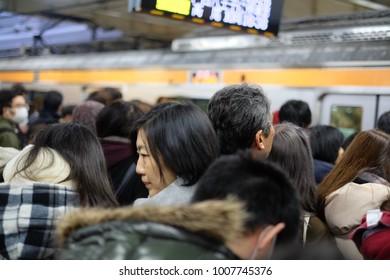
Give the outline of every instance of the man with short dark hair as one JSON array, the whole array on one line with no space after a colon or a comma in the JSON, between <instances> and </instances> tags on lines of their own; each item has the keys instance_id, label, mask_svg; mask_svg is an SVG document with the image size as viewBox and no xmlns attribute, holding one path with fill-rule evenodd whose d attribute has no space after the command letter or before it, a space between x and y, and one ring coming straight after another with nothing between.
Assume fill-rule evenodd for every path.
<instances>
[{"instance_id":1,"label":"man with short dark hair","mask_svg":"<svg viewBox=\"0 0 390 280\"><path fill-rule=\"evenodd\" d=\"M39 131L43 129L50 124L59 123L60 117L59 113L62 108L63 97L62 93L52 90L54 91L48 91L45 95L43 101L42 107L38 115L31 115L29 121L28 142L30 143L34 142L35 137Z\"/></svg>"},{"instance_id":2,"label":"man with short dark hair","mask_svg":"<svg viewBox=\"0 0 390 280\"><path fill-rule=\"evenodd\" d=\"M32 126L38 124L44 124L46 125L55 123L59 123L59 119L60 117L59 112L61 108L63 100L63 94L57 91L50 91L45 94L43 101L43 106L40 111L38 116L33 118L33 117L30 118L29 125Z\"/></svg>"},{"instance_id":3,"label":"man with short dark hair","mask_svg":"<svg viewBox=\"0 0 390 280\"><path fill-rule=\"evenodd\" d=\"M251 148L252 152L259 157L267 157L272 147L274 131L272 123L272 114L270 110L270 104L261 87L254 84L245 84L234 85L228 86L216 92L209 102L207 113L220 140L221 154L231 154L241 150Z\"/></svg>"},{"instance_id":4,"label":"man with short dark hair","mask_svg":"<svg viewBox=\"0 0 390 280\"><path fill-rule=\"evenodd\" d=\"M279 121L280 123L285 122L289 122L297 125L301 127L307 129L310 125L312 120L312 116L310 108L307 102L300 100L288 100L288 101L284 103L281 107L279 111Z\"/></svg>"},{"instance_id":5,"label":"man with short dark hair","mask_svg":"<svg viewBox=\"0 0 390 280\"><path fill-rule=\"evenodd\" d=\"M266 259L271 258L275 243L278 253L277 257L285 257L288 253L282 252L296 245L299 229L300 206L298 193L285 173L274 164L264 160L254 158L253 153L247 151L232 155L222 156L212 164L200 179L192 201L197 202L208 200L224 200L231 196L238 198L246 207L246 211L249 217L246 221L244 231L241 235L225 244L230 250L242 259Z\"/></svg>"}]
</instances>

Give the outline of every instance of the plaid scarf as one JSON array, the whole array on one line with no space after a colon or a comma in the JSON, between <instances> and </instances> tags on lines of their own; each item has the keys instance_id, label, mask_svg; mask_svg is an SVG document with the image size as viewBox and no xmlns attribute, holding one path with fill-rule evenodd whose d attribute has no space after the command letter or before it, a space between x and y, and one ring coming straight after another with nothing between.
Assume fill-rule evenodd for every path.
<instances>
[{"instance_id":1,"label":"plaid scarf","mask_svg":"<svg viewBox=\"0 0 390 280\"><path fill-rule=\"evenodd\" d=\"M79 203L77 193L68 187L61 185L38 183L10 184L4 183L0 185L0 259L49 259L54 257L56 247L55 242L55 228L58 221L62 216L73 209L78 208Z\"/></svg>"},{"instance_id":2,"label":"plaid scarf","mask_svg":"<svg viewBox=\"0 0 390 280\"><path fill-rule=\"evenodd\" d=\"M361 174L352 181L359 184L370 183L374 183L390 186L390 183L386 180L380 176L374 173L370 172L364 172Z\"/></svg>"}]
</instances>

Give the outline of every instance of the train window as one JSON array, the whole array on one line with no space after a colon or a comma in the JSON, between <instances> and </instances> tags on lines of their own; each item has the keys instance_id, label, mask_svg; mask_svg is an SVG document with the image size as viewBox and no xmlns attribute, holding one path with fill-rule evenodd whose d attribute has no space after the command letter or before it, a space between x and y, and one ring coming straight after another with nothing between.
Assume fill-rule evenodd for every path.
<instances>
[{"instance_id":1,"label":"train window","mask_svg":"<svg viewBox=\"0 0 390 280\"><path fill-rule=\"evenodd\" d=\"M321 105L320 124L331 125L338 128L347 136L354 132L358 132L374 128L377 108L377 96L368 94L350 94L326 93L321 100Z\"/></svg>"},{"instance_id":2,"label":"train window","mask_svg":"<svg viewBox=\"0 0 390 280\"><path fill-rule=\"evenodd\" d=\"M362 125L363 107L333 105L331 108L331 115L330 124L335 127L339 128L339 130L343 133L345 138L354 133L362 130Z\"/></svg>"},{"instance_id":3,"label":"train window","mask_svg":"<svg viewBox=\"0 0 390 280\"><path fill-rule=\"evenodd\" d=\"M198 106L199 107L204 111L207 112L207 108L209 100L209 99L190 98L179 96L175 96L173 97L160 97L161 100L165 100L164 101L160 101L161 102L177 101L182 102L191 102ZM159 104L159 100L158 102Z\"/></svg>"},{"instance_id":4,"label":"train window","mask_svg":"<svg viewBox=\"0 0 390 280\"><path fill-rule=\"evenodd\" d=\"M196 99L194 98L190 100L194 103L204 111L207 112L208 102L209 104L209 99Z\"/></svg>"}]
</instances>

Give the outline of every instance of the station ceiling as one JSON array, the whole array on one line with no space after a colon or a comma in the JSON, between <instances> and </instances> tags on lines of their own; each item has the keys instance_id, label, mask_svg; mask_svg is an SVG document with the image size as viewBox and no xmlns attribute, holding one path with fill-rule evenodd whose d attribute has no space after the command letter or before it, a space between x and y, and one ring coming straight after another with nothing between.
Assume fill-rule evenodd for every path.
<instances>
[{"instance_id":1,"label":"station ceiling","mask_svg":"<svg viewBox=\"0 0 390 280\"><path fill-rule=\"evenodd\" d=\"M15 42L24 34L32 34L35 46L39 43L45 44L44 38L46 33L55 30L67 30L78 25L80 40L74 35L74 45L78 41L82 42L82 26L95 31L88 40L93 42L97 37L106 38L99 41L116 42L117 47L121 44L128 48L140 49L167 47L174 38L211 36L233 34L234 31L218 29L209 26L205 26L142 14L128 12L128 0L4 0L0 0L0 8L3 13L0 14L0 43L11 37ZM301 19L349 14L373 11L390 10L390 0L285 0L283 7L281 31L285 23ZM25 43L20 43L18 47L29 46Z\"/></svg>"}]
</instances>

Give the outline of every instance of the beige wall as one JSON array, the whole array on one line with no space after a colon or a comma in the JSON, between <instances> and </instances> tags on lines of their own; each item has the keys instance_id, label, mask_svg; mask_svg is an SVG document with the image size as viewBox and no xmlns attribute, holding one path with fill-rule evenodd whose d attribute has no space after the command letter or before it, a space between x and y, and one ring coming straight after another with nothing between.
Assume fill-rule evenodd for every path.
<instances>
[{"instance_id":1,"label":"beige wall","mask_svg":"<svg viewBox=\"0 0 390 280\"><path fill-rule=\"evenodd\" d=\"M355 12L364 11L368 11L368 9L352 4L347 1L335 0L284 0L283 17L286 18L292 18L314 16L320 16L340 14L345 14Z\"/></svg>"}]
</instances>

